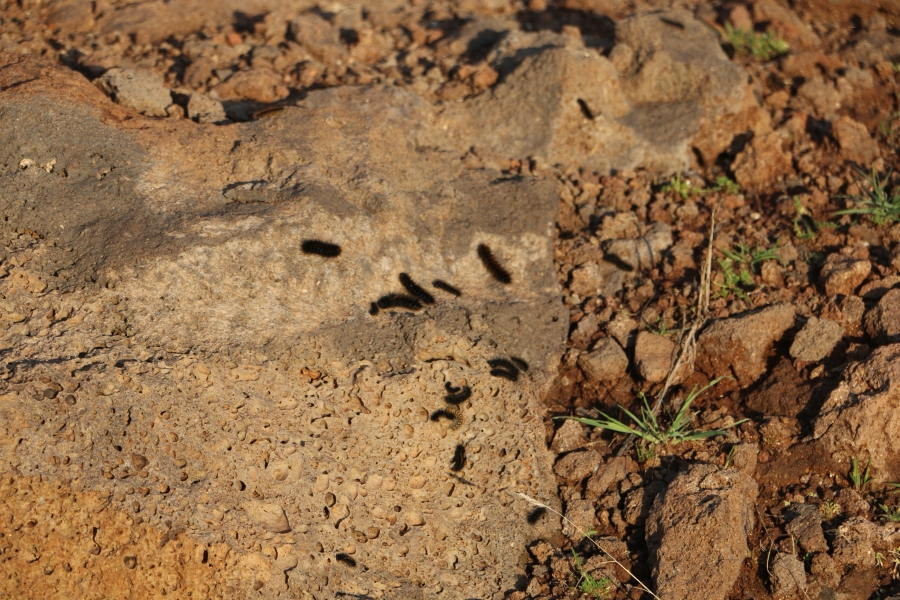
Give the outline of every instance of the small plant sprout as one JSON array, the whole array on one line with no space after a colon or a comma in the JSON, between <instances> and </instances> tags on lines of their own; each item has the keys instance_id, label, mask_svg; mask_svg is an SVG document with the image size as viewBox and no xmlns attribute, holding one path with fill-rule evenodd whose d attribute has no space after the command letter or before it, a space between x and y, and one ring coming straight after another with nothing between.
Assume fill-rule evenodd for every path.
<instances>
[{"instance_id":1,"label":"small plant sprout","mask_svg":"<svg viewBox=\"0 0 900 600\"><path fill-rule=\"evenodd\" d=\"M878 507L882 510L883 514L879 516L879 519L890 522L896 523L900 523L900 507L896 506L894 507L890 507L884 504L878 504Z\"/></svg>"},{"instance_id":2,"label":"small plant sprout","mask_svg":"<svg viewBox=\"0 0 900 600\"><path fill-rule=\"evenodd\" d=\"M685 200L691 196L692 194L701 192L702 190L692 185L691 180L682 177L681 173L677 173L668 181L670 182L662 186L661 191L664 193L673 192L679 195Z\"/></svg>"},{"instance_id":3,"label":"small plant sprout","mask_svg":"<svg viewBox=\"0 0 900 600\"><path fill-rule=\"evenodd\" d=\"M716 177L714 185L701 191L705 193L724 192L730 195L737 195L740 191L740 186L728 177L721 174L720 176Z\"/></svg>"},{"instance_id":4,"label":"small plant sprout","mask_svg":"<svg viewBox=\"0 0 900 600\"><path fill-rule=\"evenodd\" d=\"M864 471L861 473L859 469L859 464L855 456L852 460L852 468L849 474L850 480L857 491L861 490L866 485L871 481L870 471L871 461L871 457L868 461Z\"/></svg>"},{"instance_id":5,"label":"small plant sprout","mask_svg":"<svg viewBox=\"0 0 900 600\"><path fill-rule=\"evenodd\" d=\"M755 250L751 250L749 246L741 241L733 249L723 248L718 249L724 254L724 259L716 259L722 271L722 283L714 282L719 289L715 298L726 297L732 294L745 301L750 300L743 289L756 286L752 275L757 269L757 265L768 260L778 260L783 266L787 264L779 253L779 243L768 249L757 246Z\"/></svg>"},{"instance_id":6,"label":"small plant sprout","mask_svg":"<svg viewBox=\"0 0 900 600\"><path fill-rule=\"evenodd\" d=\"M696 385L688 395L668 427L662 427L651 408L646 395L639 393L643 404L640 417L621 407L632 421L633 427L600 411L603 419L598 420L579 417L554 417L572 419L587 425L638 437L651 446L656 445L676 444L687 441L696 441L724 434L724 430L701 431L690 429L689 426L696 414L688 411L698 396L715 385L725 377L720 377L698 390ZM743 419L729 425L726 429L739 425L748 419Z\"/></svg>"},{"instance_id":7,"label":"small plant sprout","mask_svg":"<svg viewBox=\"0 0 900 600\"><path fill-rule=\"evenodd\" d=\"M841 507L837 502L831 501L827 501L820 505L819 510L821 516L823 520L828 521L841 514Z\"/></svg>"},{"instance_id":8,"label":"small plant sprout","mask_svg":"<svg viewBox=\"0 0 900 600\"><path fill-rule=\"evenodd\" d=\"M753 31L745 31L741 29L735 29L729 22L725 26L727 39L738 52L753 56L756 60L764 62L786 52L789 48L788 43L771 32L757 33Z\"/></svg>"},{"instance_id":9,"label":"small plant sprout","mask_svg":"<svg viewBox=\"0 0 900 600\"><path fill-rule=\"evenodd\" d=\"M891 492L893 494L900 493L900 483L887 483L886 486L894 488Z\"/></svg>"},{"instance_id":10,"label":"small plant sprout","mask_svg":"<svg viewBox=\"0 0 900 600\"><path fill-rule=\"evenodd\" d=\"M725 470L729 468L733 460L737 447L737 446L733 444L725 458L724 465Z\"/></svg>"},{"instance_id":11,"label":"small plant sprout","mask_svg":"<svg viewBox=\"0 0 900 600\"><path fill-rule=\"evenodd\" d=\"M889 168L883 178L879 179L878 174L873 165L870 176L857 168L857 171L867 185L864 197L842 197L853 202L853 207L837 211L834 215L865 215L874 225L879 226L889 224L900 219L900 190L895 183L889 191L890 177L893 170Z\"/></svg>"},{"instance_id":12,"label":"small plant sprout","mask_svg":"<svg viewBox=\"0 0 900 600\"><path fill-rule=\"evenodd\" d=\"M572 552L575 565L579 573L579 580L576 584L576 589L591 597L604 600L610 598L614 588L611 578L605 575L596 580L583 566L584 562L582 557L573 549Z\"/></svg>"},{"instance_id":13,"label":"small plant sprout","mask_svg":"<svg viewBox=\"0 0 900 600\"><path fill-rule=\"evenodd\" d=\"M892 567L892 579L900 579L900 547L891 550L890 555Z\"/></svg>"}]
</instances>

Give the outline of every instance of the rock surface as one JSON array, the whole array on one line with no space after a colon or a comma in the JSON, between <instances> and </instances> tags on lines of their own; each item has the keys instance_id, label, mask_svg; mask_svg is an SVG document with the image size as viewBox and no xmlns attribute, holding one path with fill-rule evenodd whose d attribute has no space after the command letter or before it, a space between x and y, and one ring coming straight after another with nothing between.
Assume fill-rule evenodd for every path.
<instances>
[{"instance_id":1,"label":"rock surface","mask_svg":"<svg viewBox=\"0 0 900 600\"><path fill-rule=\"evenodd\" d=\"M747 554L748 536L754 524L753 508L757 495L757 483L746 473L733 469L721 469L712 465L697 464L678 475L654 501L646 523L646 539L650 550L652 574L656 594L663 598L675 600L694 598L697 590L704 590L704 597L713 600L727 597L734 585Z\"/></svg>"},{"instance_id":2,"label":"rock surface","mask_svg":"<svg viewBox=\"0 0 900 600\"><path fill-rule=\"evenodd\" d=\"M871 271L872 265L868 260L841 256L840 254L832 254L827 257L820 274L827 296L850 295L855 289L859 287Z\"/></svg>"},{"instance_id":3,"label":"rock surface","mask_svg":"<svg viewBox=\"0 0 900 600\"><path fill-rule=\"evenodd\" d=\"M829 355L843 336L844 332L840 324L834 321L811 317L795 337L789 352L791 356L803 361L814 362L821 360Z\"/></svg>"},{"instance_id":4,"label":"rock surface","mask_svg":"<svg viewBox=\"0 0 900 600\"><path fill-rule=\"evenodd\" d=\"M635 365L641 376L649 382L658 383L665 381L672 367L677 356L677 345L667 338L650 332L643 331L638 334L635 343Z\"/></svg>"},{"instance_id":5,"label":"rock surface","mask_svg":"<svg viewBox=\"0 0 900 600\"><path fill-rule=\"evenodd\" d=\"M865 331L878 343L895 343L900 342L900 289L891 289L879 300L878 304L867 312L864 318Z\"/></svg>"},{"instance_id":6,"label":"rock surface","mask_svg":"<svg viewBox=\"0 0 900 600\"><path fill-rule=\"evenodd\" d=\"M41 474L66 494L104 498L111 519L171 539L180 534L236 567L204 580L207 595L371 594L383 589L404 598L433 597L438 586L453 597L496 597L514 586L518 558L508 548L523 545L551 523L528 524L503 487L544 499L555 499L555 484L535 402L552 379L568 330L552 265L551 235L558 200L555 184L531 179L505 179L493 171L463 168L417 146L415 136L428 126L416 95L387 88L311 93L302 105L262 120L224 126L145 119L112 103L78 74L28 58L0 55L0 109L5 119L0 150L5 265L15 265L1 282L4 316L3 345L18 358L4 364L5 391L0 398L0 471ZM464 290L459 299L434 289L438 302L421 311L387 310L370 317L370 303L386 293L401 292L400 271L427 287L438 277ZM514 382L490 376L486 360L512 353L531 363L528 375ZM455 423L428 417L444 405L445 382L473 388ZM115 558L124 568L101 576L129 580L165 554L159 548ZM492 280L474 249L486 242L514 279L509 287ZM90 527L59 539L75 548L119 543L105 539L116 527L91 539ZM29 586L45 575L44 564L17 560L17 586ZM338 243L342 252L331 258L300 251L307 238ZM465 445L466 459L459 475L449 470L456 444ZM13 521L27 518L30 504L6 505ZM172 567L166 577L189 577L192 569ZM352 556L357 569L334 559L338 552ZM25 528L11 542L31 544ZM74 577L63 588L78 596Z\"/></svg>"},{"instance_id":7,"label":"rock surface","mask_svg":"<svg viewBox=\"0 0 900 600\"><path fill-rule=\"evenodd\" d=\"M629 362L625 352L616 340L612 338L602 338L595 346L594 350L578 357L578 365L588 379L605 383L614 383L625 375Z\"/></svg>"},{"instance_id":8,"label":"rock surface","mask_svg":"<svg viewBox=\"0 0 900 600\"><path fill-rule=\"evenodd\" d=\"M709 377L714 378L730 372L737 382L723 380L718 386L723 390L736 385L745 387L753 383L765 372L767 355L773 346L794 323L795 311L793 306L786 304L779 304L752 311L714 322L705 329L698 338L698 351L697 368Z\"/></svg>"},{"instance_id":9,"label":"rock surface","mask_svg":"<svg viewBox=\"0 0 900 600\"><path fill-rule=\"evenodd\" d=\"M892 344L877 348L865 362L853 363L845 369L842 380L825 401L815 422L812 436L823 455L831 460L834 468L844 471L850 468L852 458L863 461L871 457L871 469L889 481L900 479L900 345Z\"/></svg>"}]
</instances>

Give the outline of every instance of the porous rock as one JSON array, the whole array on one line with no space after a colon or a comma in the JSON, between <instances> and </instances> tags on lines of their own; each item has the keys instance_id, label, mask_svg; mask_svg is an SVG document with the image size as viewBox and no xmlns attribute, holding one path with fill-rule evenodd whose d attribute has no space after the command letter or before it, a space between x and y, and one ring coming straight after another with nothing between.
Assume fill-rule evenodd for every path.
<instances>
[{"instance_id":1,"label":"porous rock","mask_svg":"<svg viewBox=\"0 0 900 600\"><path fill-rule=\"evenodd\" d=\"M248 100L263 103L273 103L288 96L289 91L278 74L268 69L262 68L252 68L238 71L229 76L226 80L216 86L211 90L210 94L213 99L224 100Z\"/></svg>"},{"instance_id":2,"label":"porous rock","mask_svg":"<svg viewBox=\"0 0 900 600\"><path fill-rule=\"evenodd\" d=\"M172 105L171 93L164 85L162 77L154 71L138 69L114 68L109 70L96 80L97 86L111 97L113 101L126 108L153 117L162 117L167 116L167 108Z\"/></svg>"},{"instance_id":3,"label":"porous rock","mask_svg":"<svg viewBox=\"0 0 900 600\"><path fill-rule=\"evenodd\" d=\"M870 164L878 155L878 146L873 140L864 125L846 116L842 116L832 123L833 134L841 149L841 156L849 161L853 161L862 164Z\"/></svg>"},{"instance_id":4,"label":"porous rock","mask_svg":"<svg viewBox=\"0 0 900 600\"><path fill-rule=\"evenodd\" d=\"M626 271L613 263L604 260L596 262L592 261L578 266L571 272L571 280L568 287L574 293L584 298L594 295L602 297L609 297L615 294L623 288L627 275Z\"/></svg>"},{"instance_id":5,"label":"porous rock","mask_svg":"<svg viewBox=\"0 0 900 600\"><path fill-rule=\"evenodd\" d=\"M736 182L743 188L762 191L771 189L775 184L793 171L792 155L784 150L785 141L779 132L771 131L758 136L754 136L749 145L737 155L732 165Z\"/></svg>"},{"instance_id":6,"label":"porous rock","mask_svg":"<svg viewBox=\"0 0 900 600\"><path fill-rule=\"evenodd\" d=\"M587 442L587 437L585 432L586 426L577 421L570 419L564 419L554 435L551 447L552 451L559 454L580 448Z\"/></svg>"},{"instance_id":7,"label":"porous rock","mask_svg":"<svg viewBox=\"0 0 900 600\"><path fill-rule=\"evenodd\" d=\"M291 529L283 508L277 504L260 502L249 502L245 508L249 517L254 521L269 531L276 533L283 533L287 532Z\"/></svg>"},{"instance_id":8,"label":"porous rock","mask_svg":"<svg viewBox=\"0 0 900 600\"><path fill-rule=\"evenodd\" d=\"M817 506L808 504L794 504L785 513L785 518L787 522L786 530L806 552L827 552L829 548L824 536L821 523L821 517Z\"/></svg>"},{"instance_id":9,"label":"porous rock","mask_svg":"<svg viewBox=\"0 0 900 600\"><path fill-rule=\"evenodd\" d=\"M849 295L861 284L870 273L872 266L868 260L844 256L835 253L828 256L820 272L820 277L823 283L825 291L828 296Z\"/></svg>"},{"instance_id":10,"label":"porous rock","mask_svg":"<svg viewBox=\"0 0 900 600\"><path fill-rule=\"evenodd\" d=\"M877 348L864 362L851 363L844 371L841 381L826 399L814 424L812 437L821 451L821 456L829 458L834 468L841 472L849 470L852 458L870 457L872 469L890 481L900 478L900 344L891 344Z\"/></svg>"},{"instance_id":11,"label":"porous rock","mask_svg":"<svg viewBox=\"0 0 900 600\"><path fill-rule=\"evenodd\" d=\"M794 555L782 552L778 552L772 561L770 572L772 580L773 590L776 596L784 597L797 593L798 590L805 590L806 586L806 575L804 563Z\"/></svg>"},{"instance_id":12,"label":"porous rock","mask_svg":"<svg viewBox=\"0 0 900 600\"><path fill-rule=\"evenodd\" d=\"M606 383L618 381L625 375L629 362L627 357L621 346L612 338L603 338L597 342L592 352L578 356L578 366L590 380Z\"/></svg>"},{"instance_id":13,"label":"porous rock","mask_svg":"<svg viewBox=\"0 0 900 600\"><path fill-rule=\"evenodd\" d=\"M216 123L226 121L226 114L221 102L212 99L202 94L192 92L188 98L187 109L188 118L192 119L200 123Z\"/></svg>"},{"instance_id":14,"label":"porous rock","mask_svg":"<svg viewBox=\"0 0 900 600\"><path fill-rule=\"evenodd\" d=\"M559 194L553 182L465 168L419 145L418 130L430 127L417 96L388 87L311 92L302 105L258 121L221 126L146 118L113 103L77 73L30 58L0 54L0 179L5 253L15 267L0 283L0 292L24 321L0 328L3 346L19 358L0 369L0 474L42 473L34 492L66 504L73 533L19 527L4 543L34 543L42 556L80 552L93 526L100 551L91 561L72 561L73 576L54 583L54 594L79 596L79 583L133 585L134 595L174 594L172 584L146 590L141 565L158 564L195 597L277 597L306 592L325 597L340 591L372 596L379 581L400 598L432 597L417 582L440 581L450 596L496 598L515 585L518 557L508 549L554 531L547 518L529 526L507 488L556 505L552 458L546 449L538 399L554 378L568 324L553 268L551 239ZM401 289L397 277L405 271L426 288L438 277L464 290L459 300L445 295L425 310L368 313L371 300ZM42 561L12 560L16 577L0 582L0 596L47 582ZM470 385L474 394L460 409L457 429L428 415L444 405L445 383ZM513 382L489 376L488 358L516 355L530 363L529 375ZM486 272L475 249L486 242L514 277L511 286L500 285ZM176 537L185 549L208 548L207 565L181 565L172 550ZM456 553L455 570L422 558L438 538ZM302 253L300 243L311 238L341 245L337 258ZM279 506L288 523L251 518L253 502ZM4 523L26 522L31 505L0 503ZM449 471L457 444L465 444L464 486ZM343 568L335 578L334 556L350 547L360 569ZM296 546L297 566L271 560L285 544ZM226 197L227 191L252 182L239 201ZM135 552L128 539L146 537L149 550ZM63 389L53 400L42 396L52 383ZM427 483L414 491L405 484L418 475ZM378 543L363 543L366 531L378 531ZM135 555L138 568L128 569L122 558Z\"/></svg>"},{"instance_id":15,"label":"porous rock","mask_svg":"<svg viewBox=\"0 0 900 600\"><path fill-rule=\"evenodd\" d=\"M816 362L828 356L843 336L843 329L839 323L826 319L820 319L816 317L811 317L795 337L789 351L791 357L808 362Z\"/></svg>"},{"instance_id":16,"label":"porous rock","mask_svg":"<svg viewBox=\"0 0 900 600\"><path fill-rule=\"evenodd\" d=\"M867 312L864 318L864 324L866 332L877 343L893 343L900 342L900 289L891 289L879 300L878 304Z\"/></svg>"},{"instance_id":17,"label":"porous rock","mask_svg":"<svg viewBox=\"0 0 900 600\"><path fill-rule=\"evenodd\" d=\"M602 456L597 452L593 450L582 450L568 453L560 458L554 466L554 472L559 476L569 481L574 482L581 481L593 473L602 463Z\"/></svg>"},{"instance_id":18,"label":"porous rock","mask_svg":"<svg viewBox=\"0 0 900 600\"><path fill-rule=\"evenodd\" d=\"M663 253L672 246L673 240L670 226L664 223L653 223L642 237L635 239L621 239L608 241L604 247L606 254L611 257L619 264L627 266L630 270L647 270L653 267L662 257Z\"/></svg>"},{"instance_id":19,"label":"porous rock","mask_svg":"<svg viewBox=\"0 0 900 600\"><path fill-rule=\"evenodd\" d=\"M788 304L777 304L713 322L701 334L698 339L698 349L697 368L710 378L731 375L736 379L735 384L725 379L720 384L720 389L727 389L736 386L745 387L753 383L765 372L767 356L773 346L794 323L795 310L793 306Z\"/></svg>"},{"instance_id":20,"label":"porous rock","mask_svg":"<svg viewBox=\"0 0 900 600\"><path fill-rule=\"evenodd\" d=\"M754 524L753 509L758 492L756 483L749 475L734 469L721 469L713 465L698 464L692 466L677 476L655 500L646 523L646 535L656 593L661 597L676 600L694 598L697 590L703 590L704 598L723 599L731 592L747 554L748 536Z\"/></svg>"},{"instance_id":21,"label":"porous rock","mask_svg":"<svg viewBox=\"0 0 900 600\"><path fill-rule=\"evenodd\" d=\"M634 358L636 367L640 375L648 381L655 383L665 381L675 361L677 347L675 343L663 336L649 332L643 331L638 334L635 344L635 353Z\"/></svg>"}]
</instances>

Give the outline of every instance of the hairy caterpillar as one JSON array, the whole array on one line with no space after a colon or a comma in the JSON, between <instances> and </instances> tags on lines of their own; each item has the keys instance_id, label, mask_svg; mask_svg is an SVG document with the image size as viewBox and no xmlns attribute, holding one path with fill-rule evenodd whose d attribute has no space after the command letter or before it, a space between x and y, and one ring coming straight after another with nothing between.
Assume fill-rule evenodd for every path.
<instances>
[{"instance_id":1,"label":"hairy caterpillar","mask_svg":"<svg viewBox=\"0 0 900 600\"><path fill-rule=\"evenodd\" d=\"M404 294L390 293L378 299L376 304L379 309L399 308L405 308L411 310L418 310L422 308L421 303L414 297Z\"/></svg>"},{"instance_id":2,"label":"hairy caterpillar","mask_svg":"<svg viewBox=\"0 0 900 600\"><path fill-rule=\"evenodd\" d=\"M455 405L462 403L470 397L472 392L470 386L462 386L462 388L454 388L456 391L451 391L452 386L445 386L449 392L444 398L447 403Z\"/></svg>"},{"instance_id":3,"label":"hairy caterpillar","mask_svg":"<svg viewBox=\"0 0 900 600\"><path fill-rule=\"evenodd\" d=\"M546 513L546 509L543 507L537 507L530 512L527 517L527 522L533 525Z\"/></svg>"},{"instance_id":4,"label":"hairy caterpillar","mask_svg":"<svg viewBox=\"0 0 900 600\"><path fill-rule=\"evenodd\" d=\"M453 394L458 393L461 389L460 387L456 387L451 385L450 382L445 382L445 388L448 393Z\"/></svg>"},{"instance_id":5,"label":"hairy caterpillar","mask_svg":"<svg viewBox=\"0 0 900 600\"><path fill-rule=\"evenodd\" d=\"M461 470L465 464L465 448L462 444L458 444L455 449L454 457L451 462L451 471L457 472Z\"/></svg>"},{"instance_id":6,"label":"hairy caterpillar","mask_svg":"<svg viewBox=\"0 0 900 600\"><path fill-rule=\"evenodd\" d=\"M495 258L490 248L484 244L480 244L477 248L477 252L485 267L498 282L505 284L511 284L511 276L499 263Z\"/></svg>"},{"instance_id":7,"label":"hairy caterpillar","mask_svg":"<svg viewBox=\"0 0 900 600\"><path fill-rule=\"evenodd\" d=\"M339 256L341 253L341 247L336 244L334 244L318 240L304 240L301 245L302 252L306 254L314 254L325 257L330 258Z\"/></svg>"},{"instance_id":8,"label":"hairy caterpillar","mask_svg":"<svg viewBox=\"0 0 900 600\"><path fill-rule=\"evenodd\" d=\"M356 567L357 565L356 561L348 555L344 553L339 553L335 555L335 559L346 564L351 567Z\"/></svg>"},{"instance_id":9,"label":"hairy caterpillar","mask_svg":"<svg viewBox=\"0 0 900 600\"><path fill-rule=\"evenodd\" d=\"M439 279L437 279L432 282L433 287L440 289L453 295L458 297L461 296L461 291L449 284Z\"/></svg>"},{"instance_id":10,"label":"hairy caterpillar","mask_svg":"<svg viewBox=\"0 0 900 600\"><path fill-rule=\"evenodd\" d=\"M407 273L399 273L399 281L410 294L425 304L434 304L435 300L433 296L413 281Z\"/></svg>"},{"instance_id":11,"label":"hairy caterpillar","mask_svg":"<svg viewBox=\"0 0 900 600\"><path fill-rule=\"evenodd\" d=\"M522 359L511 355L510 360L513 364L514 363L517 368L523 371L528 371L529 367L528 363Z\"/></svg>"},{"instance_id":12,"label":"hairy caterpillar","mask_svg":"<svg viewBox=\"0 0 900 600\"><path fill-rule=\"evenodd\" d=\"M432 421L438 421L442 418L450 419L454 422L450 425L452 429L458 429L461 425L460 411L455 406L451 406L444 409L439 409L435 411L429 416Z\"/></svg>"},{"instance_id":13,"label":"hairy caterpillar","mask_svg":"<svg viewBox=\"0 0 900 600\"><path fill-rule=\"evenodd\" d=\"M504 378L514 382L518 380L518 373L513 371L508 371L504 369L493 369L489 372L492 376Z\"/></svg>"},{"instance_id":14,"label":"hairy caterpillar","mask_svg":"<svg viewBox=\"0 0 900 600\"><path fill-rule=\"evenodd\" d=\"M379 312L379 308L376 302L371 302L369 311L368 311L370 315L374 316L378 314Z\"/></svg>"}]
</instances>

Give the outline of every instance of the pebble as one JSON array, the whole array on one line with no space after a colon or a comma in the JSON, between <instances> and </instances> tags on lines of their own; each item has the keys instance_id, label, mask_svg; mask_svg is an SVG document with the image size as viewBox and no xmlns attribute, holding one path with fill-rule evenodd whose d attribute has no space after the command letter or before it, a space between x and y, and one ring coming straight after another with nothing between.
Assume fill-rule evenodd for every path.
<instances>
[{"instance_id":1,"label":"pebble","mask_svg":"<svg viewBox=\"0 0 900 600\"><path fill-rule=\"evenodd\" d=\"M273 503L266 503L254 501L246 504L245 509L249 517L258 524L268 530L277 533L284 533L291 530L288 520L281 506Z\"/></svg>"},{"instance_id":2,"label":"pebble","mask_svg":"<svg viewBox=\"0 0 900 600\"><path fill-rule=\"evenodd\" d=\"M421 513L415 511L407 512L405 520L409 526L422 526L425 522L424 518Z\"/></svg>"}]
</instances>

